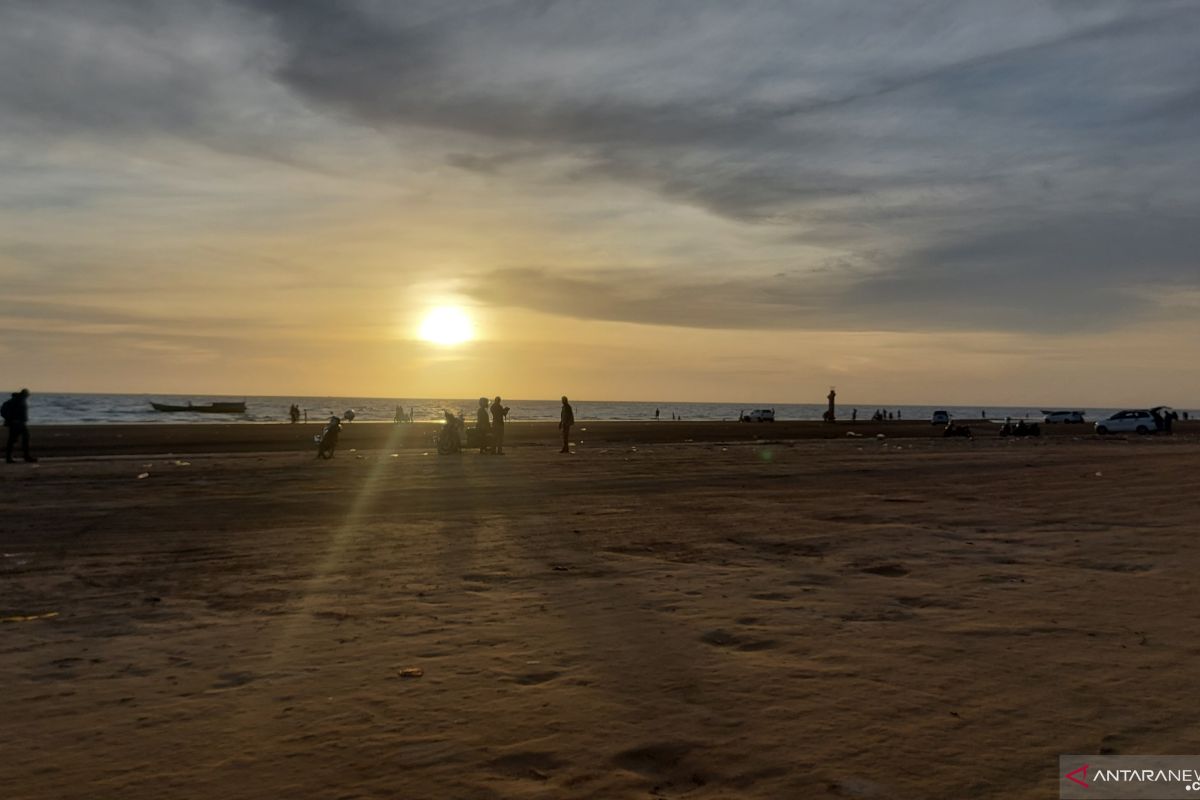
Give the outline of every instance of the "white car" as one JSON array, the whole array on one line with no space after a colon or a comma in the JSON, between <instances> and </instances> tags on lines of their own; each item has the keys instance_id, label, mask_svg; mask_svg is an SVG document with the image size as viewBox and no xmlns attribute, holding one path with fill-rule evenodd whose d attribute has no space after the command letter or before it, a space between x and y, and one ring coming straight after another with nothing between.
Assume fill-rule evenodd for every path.
<instances>
[{"instance_id":1,"label":"white car","mask_svg":"<svg viewBox=\"0 0 1200 800\"><path fill-rule=\"evenodd\" d=\"M740 421L745 422L775 422L775 413L774 409L757 409L742 415Z\"/></svg>"},{"instance_id":2,"label":"white car","mask_svg":"<svg viewBox=\"0 0 1200 800\"><path fill-rule=\"evenodd\" d=\"M1049 424L1055 424L1059 423L1066 424L1081 424L1085 422L1083 412L1077 411L1045 411L1044 423Z\"/></svg>"},{"instance_id":3,"label":"white car","mask_svg":"<svg viewBox=\"0 0 1200 800\"><path fill-rule=\"evenodd\" d=\"M1157 428L1154 417L1149 410L1142 409L1119 411L1108 418L1095 422L1095 430L1097 434L1122 433L1135 432L1143 435L1155 432Z\"/></svg>"},{"instance_id":4,"label":"white car","mask_svg":"<svg viewBox=\"0 0 1200 800\"><path fill-rule=\"evenodd\" d=\"M950 421L950 414L944 410L937 410L932 414L931 421L931 425L947 425Z\"/></svg>"}]
</instances>

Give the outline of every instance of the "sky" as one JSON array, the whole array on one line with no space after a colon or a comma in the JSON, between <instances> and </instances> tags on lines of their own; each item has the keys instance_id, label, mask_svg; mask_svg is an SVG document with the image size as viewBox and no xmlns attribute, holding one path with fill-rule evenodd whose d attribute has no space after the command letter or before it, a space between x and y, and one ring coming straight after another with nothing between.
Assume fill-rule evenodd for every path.
<instances>
[{"instance_id":1,"label":"sky","mask_svg":"<svg viewBox=\"0 0 1200 800\"><path fill-rule=\"evenodd\" d=\"M154 393L553 398L819 403L833 384L846 402L1200 406L1200 3L1193 0L603 0L5 0L0 16L0 372L13 389ZM473 321L475 339L449 348L418 337L423 317L438 306L461 307Z\"/></svg>"}]
</instances>

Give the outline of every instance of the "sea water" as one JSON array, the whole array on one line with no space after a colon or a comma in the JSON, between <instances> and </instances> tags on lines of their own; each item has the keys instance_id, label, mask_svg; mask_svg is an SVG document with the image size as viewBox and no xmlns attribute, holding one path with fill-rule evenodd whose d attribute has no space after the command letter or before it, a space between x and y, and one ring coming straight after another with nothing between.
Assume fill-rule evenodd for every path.
<instances>
[{"instance_id":1,"label":"sea water","mask_svg":"<svg viewBox=\"0 0 1200 800\"><path fill-rule=\"evenodd\" d=\"M479 399L264 396L98 394L36 393L28 399L31 425L58 424L165 423L242 423L287 422L289 405L297 404L312 422L354 410L356 421L392 421L398 406L417 421L441 421L445 409L472 419ZM827 404L754 402L732 403L613 401L592 401L585 398L571 399L577 420L653 421L657 409L659 421L671 422L673 416L686 421L736 421L741 413L760 408L774 408L778 420L821 420ZM852 409L857 409L859 422L867 420L880 408L906 420L929 420L934 410L946 410L956 419L978 419L985 410L989 419L1041 419L1043 410L1056 410L1051 406L1008 406L892 405L838 402L837 419L850 420ZM504 399L504 404L510 407L509 421L558 420L561 405L559 400ZM180 405L203 405L213 401L246 401L245 414L166 413L153 410L150 402ZM1085 411L1088 421L1105 418L1116 409L1064 409Z\"/></svg>"}]
</instances>

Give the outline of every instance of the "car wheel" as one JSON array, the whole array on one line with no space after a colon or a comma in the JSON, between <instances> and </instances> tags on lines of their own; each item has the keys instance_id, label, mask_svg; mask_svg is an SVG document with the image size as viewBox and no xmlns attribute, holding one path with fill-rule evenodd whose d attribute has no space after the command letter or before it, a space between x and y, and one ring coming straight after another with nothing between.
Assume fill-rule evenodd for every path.
<instances>
[{"instance_id":1,"label":"car wheel","mask_svg":"<svg viewBox=\"0 0 1200 800\"><path fill-rule=\"evenodd\" d=\"M1136 432L1140 435L1145 435L1149 433L1148 427L1141 425L1136 427Z\"/></svg>"},{"instance_id":2,"label":"car wheel","mask_svg":"<svg viewBox=\"0 0 1200 800\"><path fill-rule=\"evenodd\" d=\"M1109 432L1106 426L1098 426L1095 431L1100 435L1105 435Z\"/></svg>"}]
</instances>

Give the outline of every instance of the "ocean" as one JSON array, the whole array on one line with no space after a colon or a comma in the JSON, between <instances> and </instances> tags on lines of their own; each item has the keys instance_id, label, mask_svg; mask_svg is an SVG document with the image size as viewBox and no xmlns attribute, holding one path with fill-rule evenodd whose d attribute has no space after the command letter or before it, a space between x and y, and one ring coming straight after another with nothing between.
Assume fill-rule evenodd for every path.
<instances>
[{"instance_id":1,"label":"ocean","mask_svg":"<svg viewBox=\"0 0 1200 800\"><path fill-rule=\"evenodd\" d=\"M138 423L195 423L199 424L285 422L290 404L294 403L307 412L309 421L317 421L353 408L357 421L392 421L398 404L417 421L439 421L445 409L472 418L479 399L262 396L102 394L38 393L29 398L30 423L34 425ZM585 398L571 400L577 420L616 421L653 420L657 408L660 420L671 421L672 415L691 421L736 421L740 412L758 408L775 408L777 420L820 420L826 404L752 403L701 403L590 401ZM984 410L990 419L1041 419L1042 409L1051 410L1051 406L996 407L911 405L887 406L877 403L838 404L838 419L849 420L854 408L862 421L881 408L908 420L928 420L935 410L945 410L958 419L978 419ZM243 414L162 413L151 409L150 402L185 405L189 402L200 405L213 401L245 401L248 410ZM504 400L511 409L509 420L558 420L560 400ZM1069 409L1061 410L1084 410L1089 421L1106 417L1117 409Z\"/></svg>"}]
</instances>

